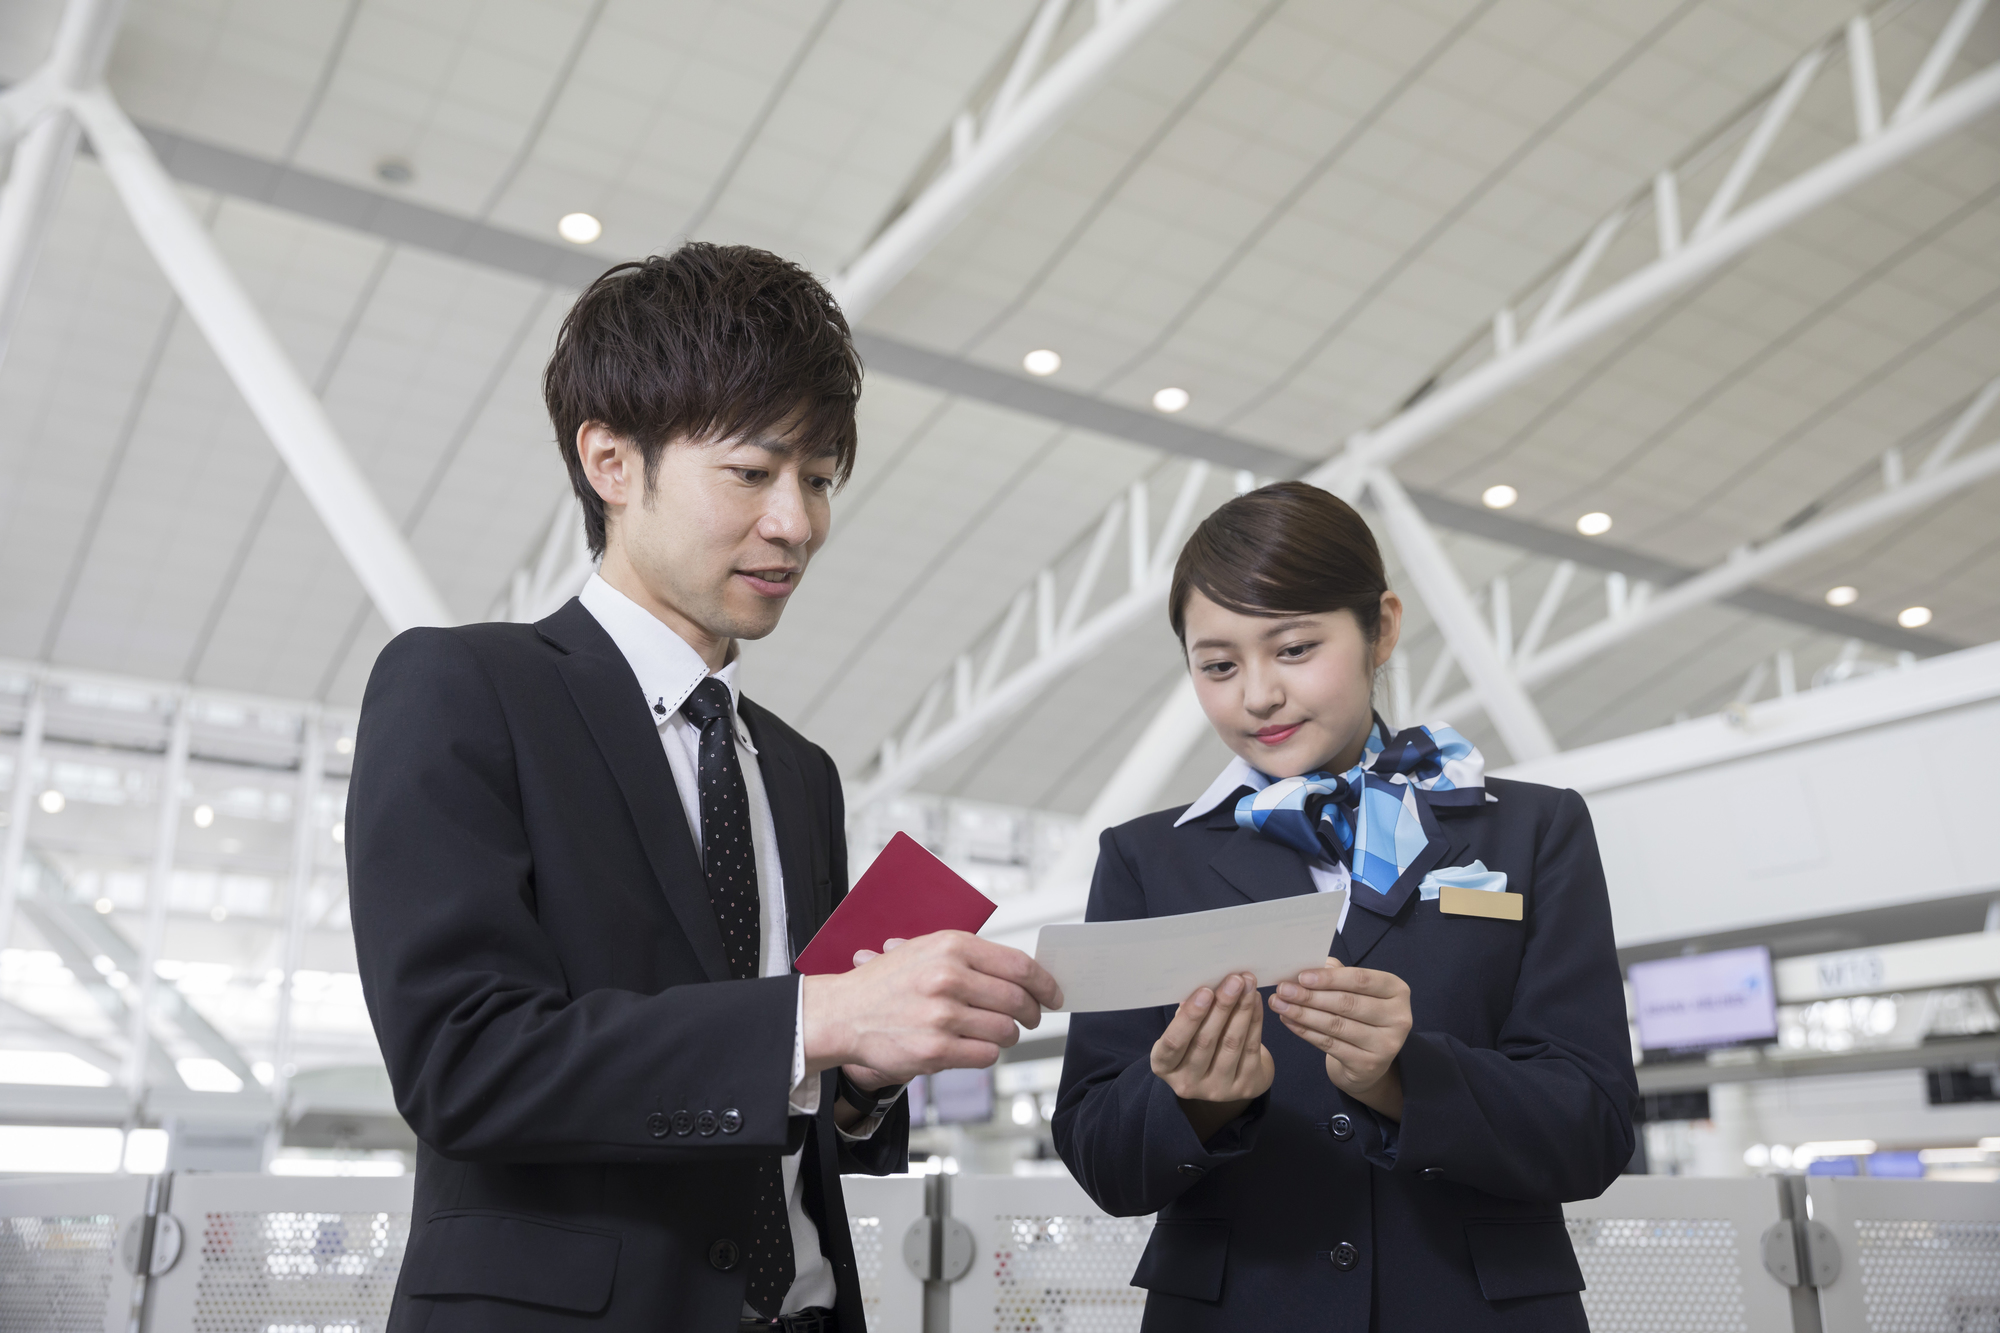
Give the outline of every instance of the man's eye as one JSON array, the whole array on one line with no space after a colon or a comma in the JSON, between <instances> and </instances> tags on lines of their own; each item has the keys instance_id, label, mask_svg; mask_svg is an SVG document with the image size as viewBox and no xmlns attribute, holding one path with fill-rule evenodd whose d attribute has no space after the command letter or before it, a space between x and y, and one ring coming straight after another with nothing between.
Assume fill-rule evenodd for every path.
<instances>
[{"instance_id":1,"label":"man's eye","mask_svg":"<svg viewBox=\"0 0 2000 1333\"><path fill-rule=\"evenodd\" d=\"M808 480L815 491L822 494L829 493L833 487L833 479L828 477L813 477Z\"/></svg>"},{"instance_id":2,"label":"man's eye","mask_svg":"<svg viewBox=\"0 0 2000 1333\"><path fill-rule=\"evenodd\" d=\"M763 481L769 474L766 470L751 468L738 468L734 469L740 479L750 483Z\"/></svg>"}]
</instances>

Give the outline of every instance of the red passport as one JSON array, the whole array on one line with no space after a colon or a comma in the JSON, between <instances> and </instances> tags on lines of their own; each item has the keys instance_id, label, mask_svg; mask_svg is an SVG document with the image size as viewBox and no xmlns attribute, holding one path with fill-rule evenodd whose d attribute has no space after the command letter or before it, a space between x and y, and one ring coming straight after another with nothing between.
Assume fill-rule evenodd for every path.
<instances>
[{"instance_id":1,"label":"red passport","mask_svg":"<svg viewBox=\"0 0 2000 1333\"><path fill-rule=\"evenodd\" d=\"M897 832L795 960L795 970L802 974L821 975L852 971L854 952L864 949L880 952L888 938L908 939L943 930L979 931L997 906L908 835Z\"/></svg>"}]
</instances>

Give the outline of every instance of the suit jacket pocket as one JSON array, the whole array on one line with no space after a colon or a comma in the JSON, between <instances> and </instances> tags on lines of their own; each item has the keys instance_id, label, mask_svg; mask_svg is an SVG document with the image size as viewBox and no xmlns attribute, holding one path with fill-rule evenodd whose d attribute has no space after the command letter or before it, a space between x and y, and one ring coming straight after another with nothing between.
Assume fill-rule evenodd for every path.
<instances>
[{"instance_id":1,"label":"suit jacket pocket","mask_svg":"<svg viewBox=\"0 0 2000 1333\"><path fill-rule=\"evenodd\" d=\"M1191 1219L1187 1220L1160 1220L1155 1226L1130 1284L1152 1291L1211 1302L1220 1301L1227 1260L1230 1224L1226 1219Z\"/></svg>"},{"instance_id":2,"label":"suit jacket pocket","mask_svg":"<svg viewBox=\"0 0 2000 1333\"><path fill-rule=\"evenodd\" d=\"M1490 1301L1582 1291L1586 1285L1564 1222L1559 1219L1542 1221L1468 1221L1465 1229L1472 1260L1484 1297Z\"/></svg>"},{"instance_id":3,"label":"suit jacket pocket","mask_svg":"<svg viewBox=\"0 0 2000 1333\"><path fill-rule=\"evenodd\" d=\"M483 1296L585 1313L601 1312L609 1302L622 1241L618 1234L499 1210L445 1210L431 1215L412 1245L403 1267L404 1289L411 1296Z\"/></svg>"}]
</instances>

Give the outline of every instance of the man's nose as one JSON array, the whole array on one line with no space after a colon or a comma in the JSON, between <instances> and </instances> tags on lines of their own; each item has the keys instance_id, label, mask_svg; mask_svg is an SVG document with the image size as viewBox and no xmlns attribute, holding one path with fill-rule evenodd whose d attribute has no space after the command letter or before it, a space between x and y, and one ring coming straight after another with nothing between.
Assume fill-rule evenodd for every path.
<instances>
[{"instance_id":1,"label":"man's nose","mask_svg":"<svg viewBox=\"0 0 2000 1333\"><path fill-rule=\"evenodd\" d=\"M795 487L781 485L771 488L765 511L758 525L759 535L770 541L789 546L803 546L811 537L811 520L802 496Z\"/></svg>"}]
</instances>

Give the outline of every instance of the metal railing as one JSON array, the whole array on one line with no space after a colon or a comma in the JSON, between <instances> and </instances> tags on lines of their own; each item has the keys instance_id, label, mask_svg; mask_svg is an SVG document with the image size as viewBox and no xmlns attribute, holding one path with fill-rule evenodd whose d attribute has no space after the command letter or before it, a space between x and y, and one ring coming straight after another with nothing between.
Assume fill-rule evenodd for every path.
<instances>
[{"instance_id":1,"label":"metal railing","mask_svg":"<svg viewBox=\"0 0 2000 1333\"><path fill-rule=\"evenodd\" d=\"M1949 1182L1787 1177L1750 1179L1624 1177L1598 1199L1565 1207L1570 1235L1588 1285L1582 1299L1596 1333L1908 1333L2000 1327L2000 1188ZM311 1328L376 1333L384 1327L410 1224L411 1180L184 1173L157 1177L41 1177L0 1181L0 1333L224 1333ZM1152 1228L1152 1218L1109 1218L1067 1177L959 1176L848 1178L844 1181L869 1333L1087 1328L1099 1333L1139 1328L1146 1294L1129 1283Z\"/></svg>"}]
</instances>

